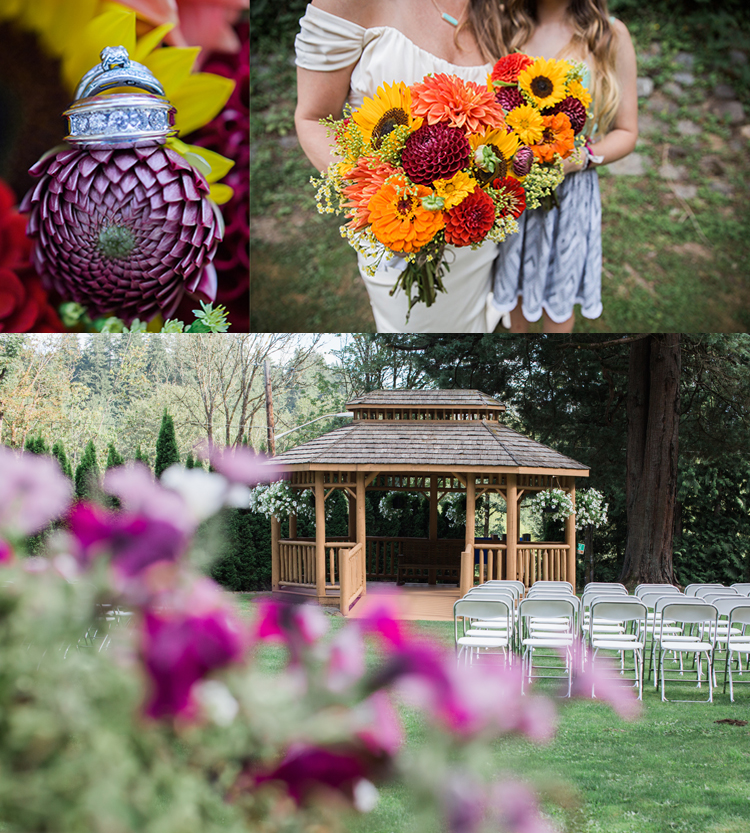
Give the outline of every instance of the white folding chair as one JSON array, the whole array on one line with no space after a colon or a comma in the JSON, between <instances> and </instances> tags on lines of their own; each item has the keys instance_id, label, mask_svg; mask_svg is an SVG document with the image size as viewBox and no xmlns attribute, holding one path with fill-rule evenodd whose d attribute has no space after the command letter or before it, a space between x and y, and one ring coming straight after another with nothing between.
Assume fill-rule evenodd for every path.
<instances>
[{"instance_id":1,"label":"white folding chair","mask_svg":"<svg viewBox=\"0 0 750 833\"><path fill-rule=\"evenodd\" d=\"M465 665L472 663L475 655L479 657L480 652L487 653L492 649L501 649L504 660L510 664L511 660L507 652L512 636L513 621L512 607L507 600L497 599L471 599L463 598L455 602L453 610L454 614L454 633L456 656L458 662L463 653ZM476 622L503 624L504 628L492 629L473 627ZM461 632L459 636L459 619L462 619Z\"/></svg>"},{"instance_id":2,"label":"white folding chair","mask_svg":"<svg viewBox=\"0 0 750 833\"><path fill-rule=\"evenodd\" d=\"M746 596L750 596L750 583L735 583L730 586L737 590L740 595Z\"/></svg>"},{"instance_id":3,"label":"white folding chair","mask_svg":"<svg viewBox=\"0 0 750 833\"><path fill-rule=\"evenodd\" d=\"M522 652L522 694L526 680L545 678L560 679L564 675L556 674L534 674L534 652L540 649L552 649L565 654L565 665L536 665L539 670L564 670L568 680L567 697L571 694L574 658L573 647L579 637L578 616L579 612L578 601L574 596L568 594L557 598L526 598L521 601L518 609L520 641Z\"/></svg>"},{"instance_id":4,"label":"white folding chair","mask_svg":"<svg viewBox=\"0 0 750 833\"><path fill-rule=\"evenodd\" d=\"M654 583L656 584L641 584L635 587L633 595L640 598L647 593L655 593L660 592L661 594L674 593L681 595L683 595L679 588L667 583L660 584Z\"/></svg>"},{"instance_id":5,"label":"white folding chair","mask_svg":"<svg viewBox=\"0 0 750 833\"><path fill-rule=\"evenodd\" d=\"M625 653L632 651L635 677L634 686L638 688L638 699L642 699L643 685L643 653L646 641L638 638L636 633L626 633L627 625L634 626L645 621L647 613L646 604L634 598L595 597L591 605L591 627L589 631L589 646L592 653L591 662L595 663L598 650L617 651L620 657L621 676L625 674ZM596 628L599 623L610 623L609 627L617 627L617 632L602 632ZM595 684L592 683L592 697L595 697ZM644 629L638 628L642 634Z\"/></svg>"},{"instance_id":6,"label":"white folding chair","mask_svg":"<svg viewBox=\"0 0 750 833\"><path fill-rule=\"evenodd\" d=\"M750 623L750 601L743 600L735 603L728 616L728 630L729 634L726 645L726 655L723 693L726 693L727 676L728 674L730 689L730 701L734 702L733 694L732 659L733 654L739 654L738 663L738 673L742 675L742 654L747 655L750 659L750 636L744 632ZM732 631L738 628L742 626L740 635L733 635ZM750 682L750 680L746 680L742 683Z\"/></svg>"},{"instance_id":7,"label":"white folding chair","mask_svg":"<svg viewBox=\"0 0 750 833\"><path fill-rule=\"evenodd\" d=\"M673 602L663 605L659 645L658 665L661 682L661 701L666 702L666 679L664 667L664 656L667 651L673 651L681 656L686 653L691 653L697 656L697 687L700 688L702 683L702 662L705 655L707 665L707 676L709 688L709 696L707 701L685 700L672 702L713 702L713 643L702 639L700 633L677 639L664 631L665 622L670 621L693 625L707 626L715 632L718 618L718 611L714 606L704 602L689 599L682 602ZM681 663L680 676L684 674Z\"/></svg>"},{"instance_id":8,"label":"white folding chair","mask_svg":"<svg viewBox=\"0 0 750 833\"><path fill-rule=\"evenodd\" d=\"M724 585L715 583L703 583L699 584L692 584L687 586L684 592L687 597L702 597L705 592L715 592L713 591L724 589Z\"/></svg>"}]
</instances>

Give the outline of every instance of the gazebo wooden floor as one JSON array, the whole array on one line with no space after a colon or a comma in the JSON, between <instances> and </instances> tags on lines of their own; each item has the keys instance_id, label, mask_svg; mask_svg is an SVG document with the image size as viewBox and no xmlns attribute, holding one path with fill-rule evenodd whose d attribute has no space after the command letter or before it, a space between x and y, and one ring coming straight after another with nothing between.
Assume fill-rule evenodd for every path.
<instances>
[{"instance_id":1,"label":"gazebo wooden floor","mask_svg":"<svg viewBox=\"0 0 750 833\"><path fill-rule=\"evenodd\" d=\"M393 602L401 612L399 618L404 620L453 621L453 605L461 596L458 586L447 585L407 584L397 587L395 583L378 582L368 584L368 596L376 594ZM348 618L355 619L362 615L363 606L359 600L351 609Z\"/></svg>"}]
</instances>

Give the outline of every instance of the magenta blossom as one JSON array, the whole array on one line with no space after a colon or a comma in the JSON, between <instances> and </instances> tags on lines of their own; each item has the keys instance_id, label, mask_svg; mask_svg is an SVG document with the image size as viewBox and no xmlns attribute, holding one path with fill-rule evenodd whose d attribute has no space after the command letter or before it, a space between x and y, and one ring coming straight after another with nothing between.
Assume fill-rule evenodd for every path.
<instances>
[{"instance_id":1,"label":"magenta blossom","mask_svg":"<svg viewBox=\"0 0 750 833\"><path fill-rule=\"evenodd\" d=\"M172 600L173 605L145 612L143 627L142 656L152 684L152 695L146 707L146 714L155 718L180 716L191 717L198 711L192 695L193 686L211 672L241 660L247 644L246 636L233 610L227 606L221 590L207 578L198 582L185 594Z\"/></svg>"},{"instance_id":2,"label":"magenta blossom","mask_svg":"<svg viewBox=\"0 0 750 833\"><path fill-rule=\"evenodd\" d=\"M329 651L328 663L326 671L326 680L329 689L334 692L341 692L357 681L361 679L365 671L365 647L361 633L356 627L343 627L331 641Z\"/></svg>"},{"instance_id":3,"label":"magenta blossom","mask_svg":"<svg viewBox=\"0 0 750 833\"><path fill-rule=\"evenodd\" d=\"M496 818L501 830L511 833L554 833L557 829L544 819L541 815L536 795L528 786L516 780L509 779L497 782L490 792L490 804L493 814Z\"/></svg>"},{"instance_id":4,"label":"magenta blossom","mask_svg":"<svg viewBox=\"0 0 750 833\"><path fill-rule=\"evenodd\" d=\"M197 450L199 455L203 459L208 459L213 469L223 475L231 482L252 486L278 479L278 469L263 455L255 452L251 449L244 446L238 446L222 448L216 445L208 444Z\"/></svg>"},{"instance_id":5,"label":"magenta blossom","mask_svg":"<svg viewBox=\"0 0 750 833\"><path fill-rule=\"evenodd\" d=\"M185 535L170 523L140 515L133 515L108 511L93 504L81 503L74 508L69 517L69 529L79 546L77 557L82 566L87 567L97 557L105 554L110 556L114 567L125 577L132 577L159 561L174 562L184 553L187 543Z\"/></svg>"},{"instance_id":6,"label":"magenta blossom","mask_svg":"<svg viewBox=\"0 0 750 833\"><path fill-rule=\"evenodd\" d=\"M0 530L10 538L32 535L44 529L49 523L62 515L70 503L73 490L71 482L63 475L56 460L50 457L26 453L19 454L0 444Z\"/></svg>"},{"instance_id":7,"label":"magenta blossom","mask_svg":"<svg viewBox=\"0 0 750 833\"><path fill-rule=\"evenodd\" d=\"M467 773L459 772L452 772L450 777L443 784L440 792L446 829L451 833L478 833L482 828L486 813L487 799L485 787Z\"/></svg>"},{"instance_id":8,"label":"magenta blossom","mask_svg":"<svg viewBox=\"0 0 750 833\"><path fill-rule=\"evenodd\" d=\"M378 691L356 706L354 710L358 718L362 719L362 727L354 732L356 736L365 746L371 754L378 756L384 755L389 756L394 756L403 744L405 736L402 722L389 694L383 691Z\"/></svg>"},{"instance_id":9,"label":"magenta blossom","mask_svg":"<svg viewBox=\"0 0 750 833\"><path fill-rule=\"evenodd\" d=\"M610 705L621 718L632 720L638 717L641 711L641 703L638 699L634 689L623 684L620 677L618 668L606 657L597 657L596 664L590 660L574 676L571 694L576 697L587 698L594 697ZM575 667L580 669L580 664L576 661ZM577 660L576 651L573 656Z\"/></svg>"},{"instance_id":10,"label":"magenta blossom","mask_svg":"<svg viewBox=\"0 0 750 833\"><path fill-rule=\"evenodd\" d=\"M386 643L395 648L400 648L407 644L407 633L404 621L400 619L400 611L392 599L380 594L375 590L368 594L364 600L360 603L362 607L360 613L355 621L360 630L366 634L374 634L380 636Z\"/></svg>"},{"instance_id":11,"label":"magenta blossom","mask_svg":"<svg viewBox=\"0 0 750 833\"><path fill-rule=\"evenodd\" d=\"M304 804L322 790L333 790L343 795L349 802L354 803L356 786L369 775L367 764L356 750L345 747L337 750L311 746L301 745L290 750L284 760L274 769L268 772L254 775L255 784L270 782L282 782L286 787L289 794L297 804Z\"/></svg>"},{"instance_id":12,"label":"magenta blossom","mask_svg":"<svg viewBox=\"0 0 750 833\"><path fill-rule=\"evenodd\" d=\"M11 563L13 559L13 551L9 543L0 539L0 565L5 564Z\"/></svg>"},{"instance_id":13,"label":"magenta blossom","mask_svg":"<svg viewBox=\"0 0 750 833\"><path fill-rule=\"evenodd\" d=\"M303 604L294 604L265 600L258 605L258 616L254 624L254 639L283 642L289 650L291 662L295 664L299 661L303 651L308 647L316 643L328 630L328 623L323 613L317 605Z\"/></svg>"}]
</instances>

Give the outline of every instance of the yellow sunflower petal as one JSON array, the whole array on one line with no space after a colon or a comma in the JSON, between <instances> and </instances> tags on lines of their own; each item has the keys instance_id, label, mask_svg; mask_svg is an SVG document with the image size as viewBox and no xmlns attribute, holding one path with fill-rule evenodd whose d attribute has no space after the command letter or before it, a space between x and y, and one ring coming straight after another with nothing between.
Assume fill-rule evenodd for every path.
<instances>
[{"instance_id":1,"label":"yellow sunflower petal","mask_svg":"<svg viewBox=\"0 0 750 833\"><path fill-rule=\"evenodd\" d=\"M234 82L230 79L220 76L207 73L196 73L188 77L177 91L168 96L177 110L176 126L180 129L180 135L187 135L210 121L221 111L234 90Z\"/></svg>"},{"instance_id":2,"label":"yellow sunflower petal","mask_svg":"<svg viewBox=\"0 0 750 833\"><path fill-rule=\"evenodd\" d=\"M26 0L4 0L4 2L0 3L0 21L7 19L13 19L17 18Z\"/></svg>"},{"instance_id":3,"label":"yellow sunflower petal","mask_svg":"<svg viewBox=\"0 0 750 833\"><path fill-rule=\"evenodd\" d=\"M155 50L141 61L159 80L164 88L166 97L174 102L173 97L190 75L196 59L200 51L200 47L190 48L175 47Z\"/></svg>"},{"instance_id":4,"label":"yellow sunflower petal","mask_svg":"<svg viewBox=\"0 0 750 833\"><path fill-rule=\"evenodd\" d=\"M234 166L235 162L215 152L199 146L187 144L172 136L167 142L167 145L180 154L203 174L209 184L220 181Z\"/></svg>"},{"instance_id":5,"label":"yellow sunflower petal","mask_svg":"<svg viewBox=\"0 0 750 833\"><path fill-rule=\"evenodd\" d=\"M63 61L63 78L68 87L73 91L85 73L91 68L100 62L100 53L106 46L121 45L131 54L135 53L136 38L135 27L136 17L134 12L123 9L115 8L93 19L86 25L76 41L76 49L68 52Z\"/></svg>"},{"instance_id":6,"label":"yellow sunflower petal","mask_svg":"<svg viewBox=\"0 0 750 833\"><path fill-rule=\"evenodd\" d=\"M161 314L159 313L149 322L147 328L147 332L154 333L160 333L164 324L164 320Z\"/></svg>"},{"instance_id":7,"label":"yellow sunflower petal","mask_svg":"<svg viewBox=\"0 0 750 833\"><path fill-rule=\"evenodd\" d=\"M100 0L78 0L74 3L58 3L54 13L47 28L40 31L40 35L45 47L52 55L59 56L66 54L71 44L79 38L82 31L86 25L95 15Z\"/></svg>"},{"instance_id":8,"label":"yellow sunflower petal","mask_svg":"<svg viewBox=\"0 0 750 833\"><path fill-rule=\"evenodd\" d=\"M234 191L229 185L215 183L210 186L209 197L218 205L222 205L228 202L234 196Z\"/></svg>"},{"instance_id":9,"label":"yellow sunflower petal","mask_svg":"<svg viewBox=\"0 0 750 833\"><path fill-rule=\"evenodd\" d=\"M141 37L138 41L135 52L131 57L136 62L143 63L151 52L156 49L167 34L174 28L174 24L170 23L166 23L154 29Z\"/></svg>"}]
</instances>

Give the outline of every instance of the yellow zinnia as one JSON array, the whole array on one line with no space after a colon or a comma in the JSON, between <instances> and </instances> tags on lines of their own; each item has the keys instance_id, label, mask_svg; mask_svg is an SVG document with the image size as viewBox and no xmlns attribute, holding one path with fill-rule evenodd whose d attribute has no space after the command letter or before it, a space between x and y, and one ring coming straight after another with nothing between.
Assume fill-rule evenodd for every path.
<instances>
[{"instance_id":1,"label":"yellow zinnia","mask_svg":"<svg viewBox=\"0 0 750 833\"><path fill-rule=\"evenodd\" d=\"M552 107L566 96L566 76L570 68L569 62L562 60L536 58L533 64L521 71L518 76L518 82L521 90L527 94L538 107L543 108Z\"/></svg>"},{"instance_id":2,"label":"yellow zinnia","mask_svg":"<svg viewBox=\"0 0 750 833\"><path fill-rule=\"evenodd\" d=\"M444 200L444 210L452 208L461 203L469 194L473 192L477 185L476 180L469 174L460 170L452 177L448 179L438 179L434 181L433 185L436 195Z\"/></svg>"},{"instance_id":3,"label":"yellow zinnia","mask_svg":"<svg viewBox=\"0 0 750 833\"><path fill-rule=\"evenodd\" d=\"M378 88L374 98L364 98L362 105L351 116L360 129L365 143L371 142L375 149L379 147L387 135L400 125L415 129L421 125L423 119L414 119L411 114L411 91L405 83L401 82L397 84L386 83Z\"/></svg>"},{"instance_id":4,"label":"yellow zinnia","mask_svg":"<svg viewBox=\"0 0 750 833\"><path fill-rule=\"evenodd\" d=\"M544 129L544 124L542 115L538 110L530 105L523 105L516 108L506 116L507 123L512 129L523 144L528 145L533 145L540 141L543 135Z\"/></svg>"},{"instance_id":5,"label":"yellow zinnia","mask_svg":"<svg viewBox=\"0 0 750 833\"><path fill-rule=\"evenodd\" d=\"M567 89L569 95L579 100L587 110L592 102L592 98L587 89L582 84L580 81L576 80L569 83Z\"/></svg>"}]
</instances>

